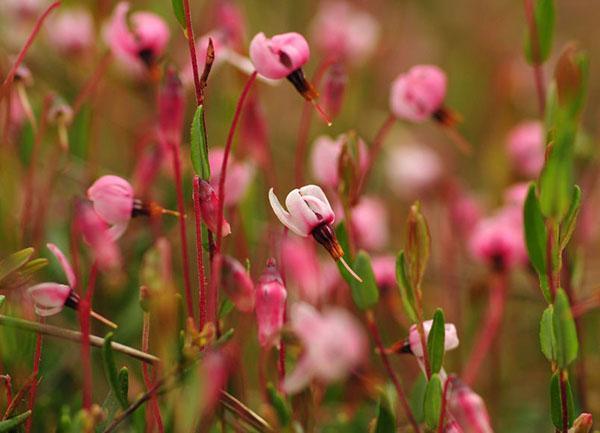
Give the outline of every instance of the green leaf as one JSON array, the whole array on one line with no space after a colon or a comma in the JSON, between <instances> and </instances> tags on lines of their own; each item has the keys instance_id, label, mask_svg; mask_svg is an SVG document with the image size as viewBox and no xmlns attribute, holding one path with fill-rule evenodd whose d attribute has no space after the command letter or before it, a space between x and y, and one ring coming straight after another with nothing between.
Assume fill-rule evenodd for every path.
<instances>
[{"instance_id":1,"label":"green leaf","mask_svg":"<svg viewBox=\"0 0 600 433\"><path fill-rule=\"evenodd\" d=\"M542 352L549 361L555 361L556 357L556 342L553 325L553 306L551 305L544 310L540 323L540 344Z\"/></svg>"},{"instance_id":2,"label":"green leaf","mask_svg":"<svg viewBox=\"0 0 600 433\"><path fill-rule=\"evenodd\" d=\"M222 346L232 339L235 333L235 329L231 328L226 331L213 343L213 347L216 348Z\"/></svg>"},{"instance_id":3,"label":"green leaf","mask_svg":"<svg viewBox=\"0 0 600 433\"><path fill-rule=\"evenodd\" d=\"M409 404L417 422L423 422L424 418L423 409L423 405L425 397L425 392L427 384L427 380L425 375L421 372L417 378L411 390L409 398Z\"/></svg>"},{"instance_id":4,"label":"green leaf","mask_svg":"<svg viewBox=\"0 0 600 433\"><path fill-rule=\"evenodd\" d=\"M578 185L574 185L570 206L561 225L560 244L559 242L560 251L563 251L566 247L571 238L576 226L577 217L578 217L581 205L581 198L582 192Z\"/></svg>"},{"instance_id":5,"label":"green leaf","mask_svg":"<svg viewBox=\"0 0 600 433\"><path fill-rule=\"evenodd\" d=\"M105 338L102 350L102 358L106 377L116 398L123 409L127 408L129 404L127 400L123 395L121 386L114 359L112 345L113 333L108 333Z\"/></svg>"},{"instance_id":6,"label":"green leaf","mask_svg":"<svg viewBox=\"0 0 600 433\"><path fill-rule=\"evenodd\" d=\"M34 248L29 247L16 252L5 258L0 262L0 282L12 273L24 266L29 260L34 251Z\"/></svg>"},{"instance_id":7,"label":"green leaf","mask_svg":"<svg viewBox=\"0 0 600 433\"><path fill-rule=\"evenodd\" d=\"M560 386L560 371L553 374L550 384L550 406L552 422L557 429L562 429L562 404ZM575 418L575 414L573 398L571 387L567 378L565 381L565 386L567 401L567 408L568 426L571 427Z\"/></svg>"},{"instance_id":8,"label":"green leaf","mask_svg":"<svg viewBox=\"0 0 600 433\"><path fill-rule=\"evenodd\" d=\"M351 282L351 286L352 296L355 303L360 309L365 310L374 306L379 301L379 293L374 274L372 269L370 256L366 252L361 250L357 255L353 265L353 268L358 275L363 279L362 283L354 279Z\"/></svg>"},{"instance_id":9,"label":"green leaf","mask_svg":"<svg viewBox=\"0 0 600 433\"><path fill-rule=\"evenodd\" d=\"M556 359L558 364L561 368L565 368L577 358L578 348L578 342L575 324L570 307L568 297L562 288L558 288L554 304L553 325L554 333L556 340Z\"/></svg>"},{"instance_id":10,"label":"green leaf","mask_svg":"<svg viewBox=\"0 0 600 433\"><path fill-rule=\"evenodd\" d=\"M0 306L1 308L4 303L6 298L4 295L0 295Z\"/></svg>"},{"instance_id":11,"label":"green leaf","mask_svg":"<svg viewBox=\"0 0 600 433\"><path fill-rule=\"evenodd\" d=\"M19 271L21 276L27 276L39 271L48 265L49 261L45 258L38 258L30 261L23 266Z\"/></svg>"},{"instance_id":12,"label":"green leaf","mask_svg":"<svg viewBox=\"0 0 600 433\"><path fill-rule=\"evenodd\" d=\"M387 385L381 393L378 405L378 413L376 422L375 433L396 433L396 420L394 406L395 408L395 396L393 387Z\"/></svg>"},{"instance_id":13,"label":"green leaf","mask_svg":"<svg viewBox=\"0 0 600 433\"><path fill-rule=\"evenodd\" d=\"M233 310L235 306L233 302L228 298L224 298L220 305L218 315L220 319L224 318Z\"/></svg>"},{"instance_id":14,"label":"green leaf","mask_svg":"<svg viewBox=\"0 0 600 433\"><path fill-rule=\"evenodd\" d=\"M345 253L344 257L347 262L351 264L354 262L349 246L348 233L346 227L345 222L342 221L335 229L336 237L342 248ZM340 273L348 285L352 286L354 278L341 263L340 261L337 261L336 264Z\"/></svg>"},{"instance_id":15,"label":"green leaf","mask_svg":"<svg viewBox=\"0 0 600 433\"><path fill-rule=\"evenodd\" d=\"M442 366L444 357L445 333L445 323L444 314L442 310L438 308L434 314L432 326L427 341L427 349L429 357L429 361L432 373L439 373Z\"/></svg>"},{"instance_id":16,"label":"green leaf","mask_svg":"<svg viewBox=\"0 0 600 433\"><path fill-rule=\"evenodd\" d=\"M547 232L543 217L535 189L535 184L532 183L529 188L524 205L524 227L526 244L530 261L537 272L540 280L540 285L547 302L551 302L551 297L548 285L547 274L546 252Z\"/></svg>"},{"instance_id":17,"label":"green leaf","mask_svg":"<svg viewBox=\"0 0 600 433\"><path fill-rule=\"evenodd\" d=\"M120 395L119 400L125 401L129 403L128 399L129 385L129 377L128 368L124 366L119 371L118 375L119 391Z\"/></svg>"},{"instance_id":18,"label":"green leaf","mask_svg":"<svg viewBox=\"0 0 600 433\"><path fill-rule=\"evenodd\" d=\"M13 430L24 423L32 414L31 410L28 411L16 416L0 422L0 433L12 431Z\"/></svg>"},{"instance_id":19,"label":"green leaf","mask_svg":"<svg viewBox=\"0 0 600 433\"><path fill-rule=\"evenodd\" d=\"M525 46L525 54L528 62L532 64L541 64L547 60L551 52L552 47L555 23L555 12L553 0L535 0L534 9L534 19L536 31L535 35L537 40L536 43L532 40L534 36L531 31L531 24L529 24L530 29L527 35ZM536 47L537 53L532 47Z\"/></svg>"},{"instance_id":20,"label":"green leaf","mask_svg":"<svg viewBox=\"0 0 600 433\"><path fill-rule=\"evenodd\" d=\"M416 290L420 290L421 282L429 259L430 253L431 239L428 224L420 209L420 203L416 202L411 207L407 221L407 239L405 251L408 272L412 286Z\"/></svg>"},{"instance_id":21,"label":"green leaf","mask_svg":"<svg viewBox=\"0 0 600 433\"><path fill-rule=\"evenodd\" d=\"M425 392L424 405L423 407L424 411L424 419L427 425L432 429L436 429L439 422L442 398L442 384L438 374L433 374L427 384Z\"/></svg>"},{"instance_id":22,"label":"green leaf","mask_svg":"<svg viewBox=\"0 0 600 433\"><path fill-rule=\"evenodd\" d=\"M180 25L184 30L186 29L185 10L183 4L183 0L171 0L173 11L176 18Z\"/></svg>"},{"instance_id":23,"label":"green leaf","mask_svg":"<svg viewBox=\"0 0 600 433\"><path fill-rule=\"evenodd\" d=\"M193 118L191 129L191 160L194 171L201 179L208 181L210 178L210 169L206 139L203 121L203 106L201 105L197 107L197 108Z\"/></svg>"},{"instance_id":24,"label":"green leaf","mask_svg":"<svg viewBox=\"0 0 600 433\"><path fill-rule=\"evenodd\" d=\"M291 410L284 396L279 393L276 389L271 382L268 382L267 388L269 399L271 404L275 410L281 427L287 427L291 420L292 415Z\"/></svg>"},{"instance_id":25,"label":"green leaf","mask_svg":"<svg viewBox=\"0 0 600 433\"><path fill-rule=\"evenodd\" d=\"M414 291L408 277L407 273L405 256L403 251L400 251L396 260L396 276L401 298L405 312L412 323L416 323L417 319Z\"/></svg>"}]
</instances>

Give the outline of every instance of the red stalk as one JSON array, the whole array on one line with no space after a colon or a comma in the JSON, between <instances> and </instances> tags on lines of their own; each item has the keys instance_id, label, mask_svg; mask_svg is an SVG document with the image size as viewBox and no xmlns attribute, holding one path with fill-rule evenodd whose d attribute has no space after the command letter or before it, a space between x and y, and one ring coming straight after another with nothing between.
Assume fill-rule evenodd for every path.
<instances>
[{"instance_id":1,"label":"red stalk","mask_svg":"<svg viewBox=\"0 0 600 433\"><path fill-rule=\"evenodd\" d=\"M201 105L203 102L203 96L198 67L193 29L191 19L191 12L189 0L183 0L186 28L186 34L192 67L193 73L194 85L197 105Z\"/></svg>"},{"instance_id":2,"label":"red stalk","mask_svg":"<svg viewBox=\"0 0 600 433\"><path fill-rule=\"evenodd\" d=\"M7 406L10 406L12 402L12 384L10 375L6 374L8 375L0 375L0 380L1 378L4 383L5 389L7 402Z\"/></svg>"},{"instance_id":3,"label":"red stalk","mask_svg":"<svg viewBox=\"0 0 600 433\"><path fill-rule=\"evenodd\" d=\"M284 381L286 373L286 367L285 363L286 355L286 347L284 342L280 341L279 347L278 358L278 363L279 385L279 389L282 390L283 381ZM287 321L287 308L285 308L283 315L283 323L285 324Z\"/></svg>"},{"instance_id":4,"label":"red stalk","mask_svg":"<svg viewBox=\"0 0 600 433\"><path fill-rule=\"evenodd\" d=\"M150 410L160 433L165 433L157 397L156 394L152 394L150 401ZM149 348L150 318L149 313L144 312L143 317L142 342L142 352L148 352ZM155 380L150 375L148 363L142 363L142 370L144 382L148 392L155 384Z\"/></svg>"},{"instance_id":5,"label":"red stalk","mask_svg":"<svg viewBox=\"0 0 600 433\"><path fill-rule=\"evenodd\" d=\"M79 307L79 311L80 325L82 334L81 355L83 371L83 405L84 409L90 409L92 402L92 391L93 387L92 370L90 351L90 322L91 302L94 292L98 268L95 261L91 268L88 281L87 289L84 297L82 296Z\"/></svg>"},{"instance_id":6,"label":"red stalk","mask_svg":"<svg viewBox=\"0 0 600 433\"><path fill-rule=\"evenodd\" d=\"M33 411L36 396L40 364L42 351L42 334L38 333L36 336L36 346L34 358L33 371L32 375L33 377L29 393L29 400L28 404L29 410ZM31 431L32 424L33 418L29 417L26 422L25 429L27 433ZM8 403L9 408L11 405L11 400Z\"/></svg>"},{"instance_id":7,"label":"red stalk","mask_svg":"<svg viewBox=\"0 0 600 433\"><path fill-rule=\"evenodd\" d=\"M203 238L202 231L201 214L199 196L199 186L200 178L196 175L193 182L193 198L196 235L196 247L199 287L199 296L198 300L199 304L199 330L202 330L207 320L207 291L205 275L205 270L203 258Z\"/></svg>"},{"instance_id":8,"label":"red stalk","mask_svg":"<svg viewBox=\"0 0 600 433\"><path fill-rule=\"evenodd\" d=\"M447 378L444 384L442 396L440 416L438 424L438 433L444 433L445 431L444 425L446 413L446 409L449 390L452 384L453 376Z\"/></svg>"},{"instance_id":9,"label":"red stalk","mask_svg":"<svg viewBox=\"0 0 600 433\"><path fill-rule=\"evenodd\" d=\"M37 20L32 31L21 50L0 88L0 101L2 100L5 94L12 83L16 74L18 68L24 60L26 54L40 30L45 20L52 10L60 6L60 1L56 1L49 6Z\"/></svg>"}]
</instances>

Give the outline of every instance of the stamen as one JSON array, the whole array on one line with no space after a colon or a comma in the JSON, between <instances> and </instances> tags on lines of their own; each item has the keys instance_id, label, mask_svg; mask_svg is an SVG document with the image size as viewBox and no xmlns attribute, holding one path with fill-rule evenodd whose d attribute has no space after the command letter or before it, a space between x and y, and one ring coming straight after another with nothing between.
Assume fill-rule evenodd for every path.
<instances>
[{"instance_id":1,"label":"stamen","mask_svg":"<svg viewBox=\"0 0 600 433\"><path fill-rule=\"evenodd\" d=\"M321 118L326 122L327 126L332 126L332 121L330 117L318 103L315 99L312 99L311 102L313 106Z\"/></svg>"},{"instance_id":2,"label":"stamen","mask_svg":"<svg viewBox=\"0 0 600 433\"><path fill-rule=\"evenodd\" d=\"M161 209L162 214L165 214L174 216L179 217L180 215L180 213L179 212L174 210L166 209L162 208L164 209ZM187 215L184 215L184 219L186 216Z\"/></svg>"},{"instance_id":3,"label":"stamen","mask_svg":"<svg viewBox=\"0 0 600 433\"><path fill-rule=\"evenodd\" d=\"M118 329L118 325L104 317L94 311L90 311L90 316L102 323L114 329Z\"/></svg>"},{"instance_id":4,"label":"stamen","mask_svg":"<svg viewBox=\"0 0 600 433\"><path fill-rule=\"evenodd\" d=\"M349 273L358 281L362 283L363 281L352 269L347 263L343 257L341 257L338 259Z\"/></svg>"}]
</instances>

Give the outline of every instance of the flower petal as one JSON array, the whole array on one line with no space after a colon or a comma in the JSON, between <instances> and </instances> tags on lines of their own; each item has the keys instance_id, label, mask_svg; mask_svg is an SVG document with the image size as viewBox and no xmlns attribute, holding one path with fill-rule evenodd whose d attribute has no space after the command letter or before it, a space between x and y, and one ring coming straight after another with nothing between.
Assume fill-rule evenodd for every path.
<instances>
[{"instance_id":1,"label":"flower petal","mask_svg":"<svg viewBox=\"0 0 600 433\"><path fill-rule=\"evenodd\" d=\"M296 226L301 228L306 235L311 233L313 229L321 224L321 220L310 207L306 202L301 194L299 189L295 189L290 192L286 198L286 206L291 217L291 218Z\"/></svg>"},{"instance_id":2,"label":"flower petal","mask_svg":"<svg viewBox=\"0 0 600 433\"><path fill-rule=\"evenodd\" d=\"M56 258L63 270L67 278L70 287L76 287L76 277L74 272L69 261L59 248L55 244L51 243L47 243L47 247L53 254Z\"/></svg>"},{"instance_id":3,"label":"flower petal","mask_svg":"<svg viewBox=\"0 0 600 433\"><path fill-rule=\"evenodd\" d=\"M46 282L35 285L27 289L27 293L31 296L36 306L45 310L58 308L62 309L71 291L70 287L66 285L50 282Z\"/></svg>"},{"instance_id":4,"label":"flower petal","mask_svg":"<svg viewBox=\"0 0 600 433\"><path fill-rule=\"evenodd\" d=\"M269 201L273 210L275 214L282 224L283 224L295 233L300 236L306 237L309 232L304 231L302 228L298 227L292 219L290 213L284 209L275 194L272 187L269 191Z\"/></svg>"}]
</instances>

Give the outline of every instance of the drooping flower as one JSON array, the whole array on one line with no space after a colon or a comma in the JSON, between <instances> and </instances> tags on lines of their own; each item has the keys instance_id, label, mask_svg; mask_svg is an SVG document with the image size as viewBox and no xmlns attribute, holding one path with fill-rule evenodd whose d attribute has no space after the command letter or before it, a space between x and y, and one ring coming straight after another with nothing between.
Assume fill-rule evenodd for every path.
<instances>
[{"instance_id":1,"label":"drooping flower","mask_svg":"<svg viewBox=\"0 0 600 433\"><path fill-rule=\"evenodd\" d=\"M85 53L88 49L92 47L94 36L94 26L91 14L85 9L78 8L60 12L49 19L46 26L47 36L50 43L61 53L67 55L79 55Z\"/></svg>"},{"instance_id":2,"label":"drooping flower","mask_svg":"<svg viewBox=\"0 0 600 433\"><path fill-rule=\"evenodd\" d=\"M416 325L411 325L409 332L409 341L411 353L418 358L422 358L424 354L419 333ZM450 323L445 323L445 335L444 348L446 352L454 349L459 346L459 341L455 325ZM425 339L427 340L433 324L433 320L428 320L423 322L423 326L425 333Z\"/></svg>"},{"instance_id":3,"label":"drooping flower","mask_svg":"<svg viewBox=\"0 0 600 433\"><path fill-rule=\"evenodd\" d=\"M455 378L452 382L452 387L448 403L448 410L452 416L459 425L464 433L493 433L489 415L484 400L476 393L466 385Z\"/></svg>"},{"instance_id":4,"label":"drooping flower","mask_svg":"<svg viewBox=\"0 0 600 433\"><path fill-rule=\"evenodd\" d=\"M130 15L131 28L128 24L127 16L130 6L128 2L119 2L116 7L104 34L106 41L114 55L125 64L136 70L147 68L152 68L163 53L169 38L169 28L162 18L154 13L139 11Z\"/></svg>"},{"instance_id":5,"label":"drooping flower","mask_svg":"<svg viewBox=\"0 0 600 433\"><path fill-rule=\"evenodd\" d=\"M286 392L291 394L299 392L314 379L327 383L338 381L347 376L364 358L367 345L364 332L359 323L351 314L340 308L332 308L321 314L309 304L303 303L296 303L291 310L291 327L299 338L304 348L304 352L295 369L285 379L283 387Z\"/></svg>"},{"instance_id":6,"label":"drooping flower","mask_svg":"<svg viewBox=\"0 0 600 433\"><path fill-rule=\"evenodd\" d=\"M120 177L112 175L107 175L101 177L92 184L87 192L88 199L92 201L95 211L105 223L111 226L109 231L113 239L118 239L125 231L134 212L134 194L133 189L129 182Z\"/></svg>"},{"instance_id":7,"label":"drooping flower","mask_svg":"<svg viewBox=\"0 0 600 433\"><path fill-rule=\"evenodd\" d=\"M376 47L380 31L377 21L369 14L355 8L349 3L342 1L323 2L311 26L313 38L321 51L330 58L340 61L348 61L355 65L362 63L372 54Z\"/></svg>"},{"instance_id":8,"label":"drooping flower","mask_svg":"<svg viewBox=\"0 0 600 433\"><path fill-rule=\"evenodd\" d=\"M290 75L299 73L302 74L301 69L308 60L310 55L309 45L304 37L298 33L293 32L281 34L268 38L262 32L255 35L250 44L249 55L258 73L266 78L277 79L288 78Z\"/></svg>"},{"instance_id":9,"label":"drooping flower","mask_svg":"<svg viewBox=\"0 0 600 433\"><path fill-rule=\"evenodd\" d=\"M316 241L325 247L334 260L340 261L357 280L362 281L347 264L343 258L344 252L337 239L332 225L335 219L335 214L324 193L320 187L315 185L307 185L293 190L287 195L285 203L287 210L281 205L272 188L269 192L269 201L274 212L282 224L298 235L304 237L312 235Z\"/></svg>"},{"instance_id":10,"label":"drooping flower","mask_svg":"<svg viewBox=\"0 0 600 433\"><path fill-rule=\"evenodd\" d=\"M544 132L542 123L538 121L528 121L521 123L513 128L509 134L506 143L508 155L515 170L520 174L529 178L536 178L539 174L544 164L545 155Z\"/></svg>"},{"instance_id":11,"label":"drooping flower","mask_svg":"<svg viewBox=\"0 0 600 433\"><path fill-rule=\"evenodd\" d=\"M334 139L326 135L319 136L314 140L311 156L311 164L314 177L320 183L334 189L338 186L340 180L339 173L339 159L343 149L344 143L349 139L347 134L342 134ZM368 153L367 146L361 138L357 138L358 152L358 158L361 172L365 170L368 164Z\"/></svg>"},{"instance_id":12,"label":"drooping flower","mask_svg":"<svg viewBox=\"0 0 600 433\"><path fill-rule=\"evenodd\" d=\"M439 67L431 65L418 65L413 67L408 71L399 75L392 84L390 96L390 105L392 113L398 118L415 122L422 122L438 114L442 108L446 93L447 79L445 74Z\"/></svg>"},{"instance_id":13,"label":"drooping flower","mask_svg":"<svg viewBox=\"0 0 600 433\"><path fill-rule=\"evenodd\" d=\"M114 234L111 230L108 225L92 207L87 204L79 203L76 210L76 215L75 222L77 229L82 235L86 243L90 246L90 250L99 268L104 271L114 270L120 266L122 259L121 254L115 242Z\"/></svg>"},{"instance_id":14,"label":"drooping flower","mask_svg":"<svg viewBox=\"0 0 600 433\"><path fill-rule=\"evenodd\" d=\"M244 196L252 179L254 173L254 169L253 165L247 162L238 161L229 157L227 171L227 175L224 186L225 190L225 206L231 206L237 204ZM223 148L214 148L209 151L209 162L211 173L210 183L216 191L219 184L224 154Z\"/></svg>"},{"instance_id":15,"label":"drooping flower","mask_svg":"<svg viewBox=\"0 0 600 433\"><path fill-rule=\"evenodd\" d=\"M352 208L351 228L358 246L363 249L373 251L382 249L388 243L389 233L386 209L383 201L377 198L365 196Z\"/></svg>"},{"instance_id":16,"label":"drooping flower","mask_svg":"<svg viewBox=\"0 0 600 433\"><path fill-rule=\"evenodd\" d=\"M215 191L209 182L198 178L194 181L198 183L198 195L200 206L200 212L203 221L211 232L217 233L218 229L218 224L219 200ZM226 236L231 233L231 228L228 222L223 217L222 226L222 236Z\"/></svg>"},{"instance_id":17,"label":"drooping flower","mask_svg":"<svg viewBox=\"0 0 600 433\"><path fill-rule=\"evenodd\" d=\"M386 171L389 182L390 188L399 196L406 199L412 199L432 189L440 179L443 173L443 164L438 154L428 147L422 145L412 144L408 144L394 147L389 153L386 163Z\"/></svg>"},{"instance_id":18,"label":"drooping flower","mask_svg":"<svg viewBox=\"0 0 600 433\"><path fill-rule=\"evenodd\" d=\"M258 281L256 286L255 309L258 326L258 336L259 342L262 347L267 347L272 345L279 346L280 339L279 334L284 323L284 317L286 305L287 292L277 267L274 259L269 259L265 269Z\"/></svg>"},{"instance_id":19,"label":"drooping flower","mask_svg":"<svg viewBox=\"0 0 600 433\"><path fill-rule=\"evenodd\" d=\"M227 295L233 302L238 310L245 312L253 312L255 304L255 293L254 284L250 276L242 264L234 258L226 255L223 259L222 278L222 285Z\"/></svg>"}]
</instances>

